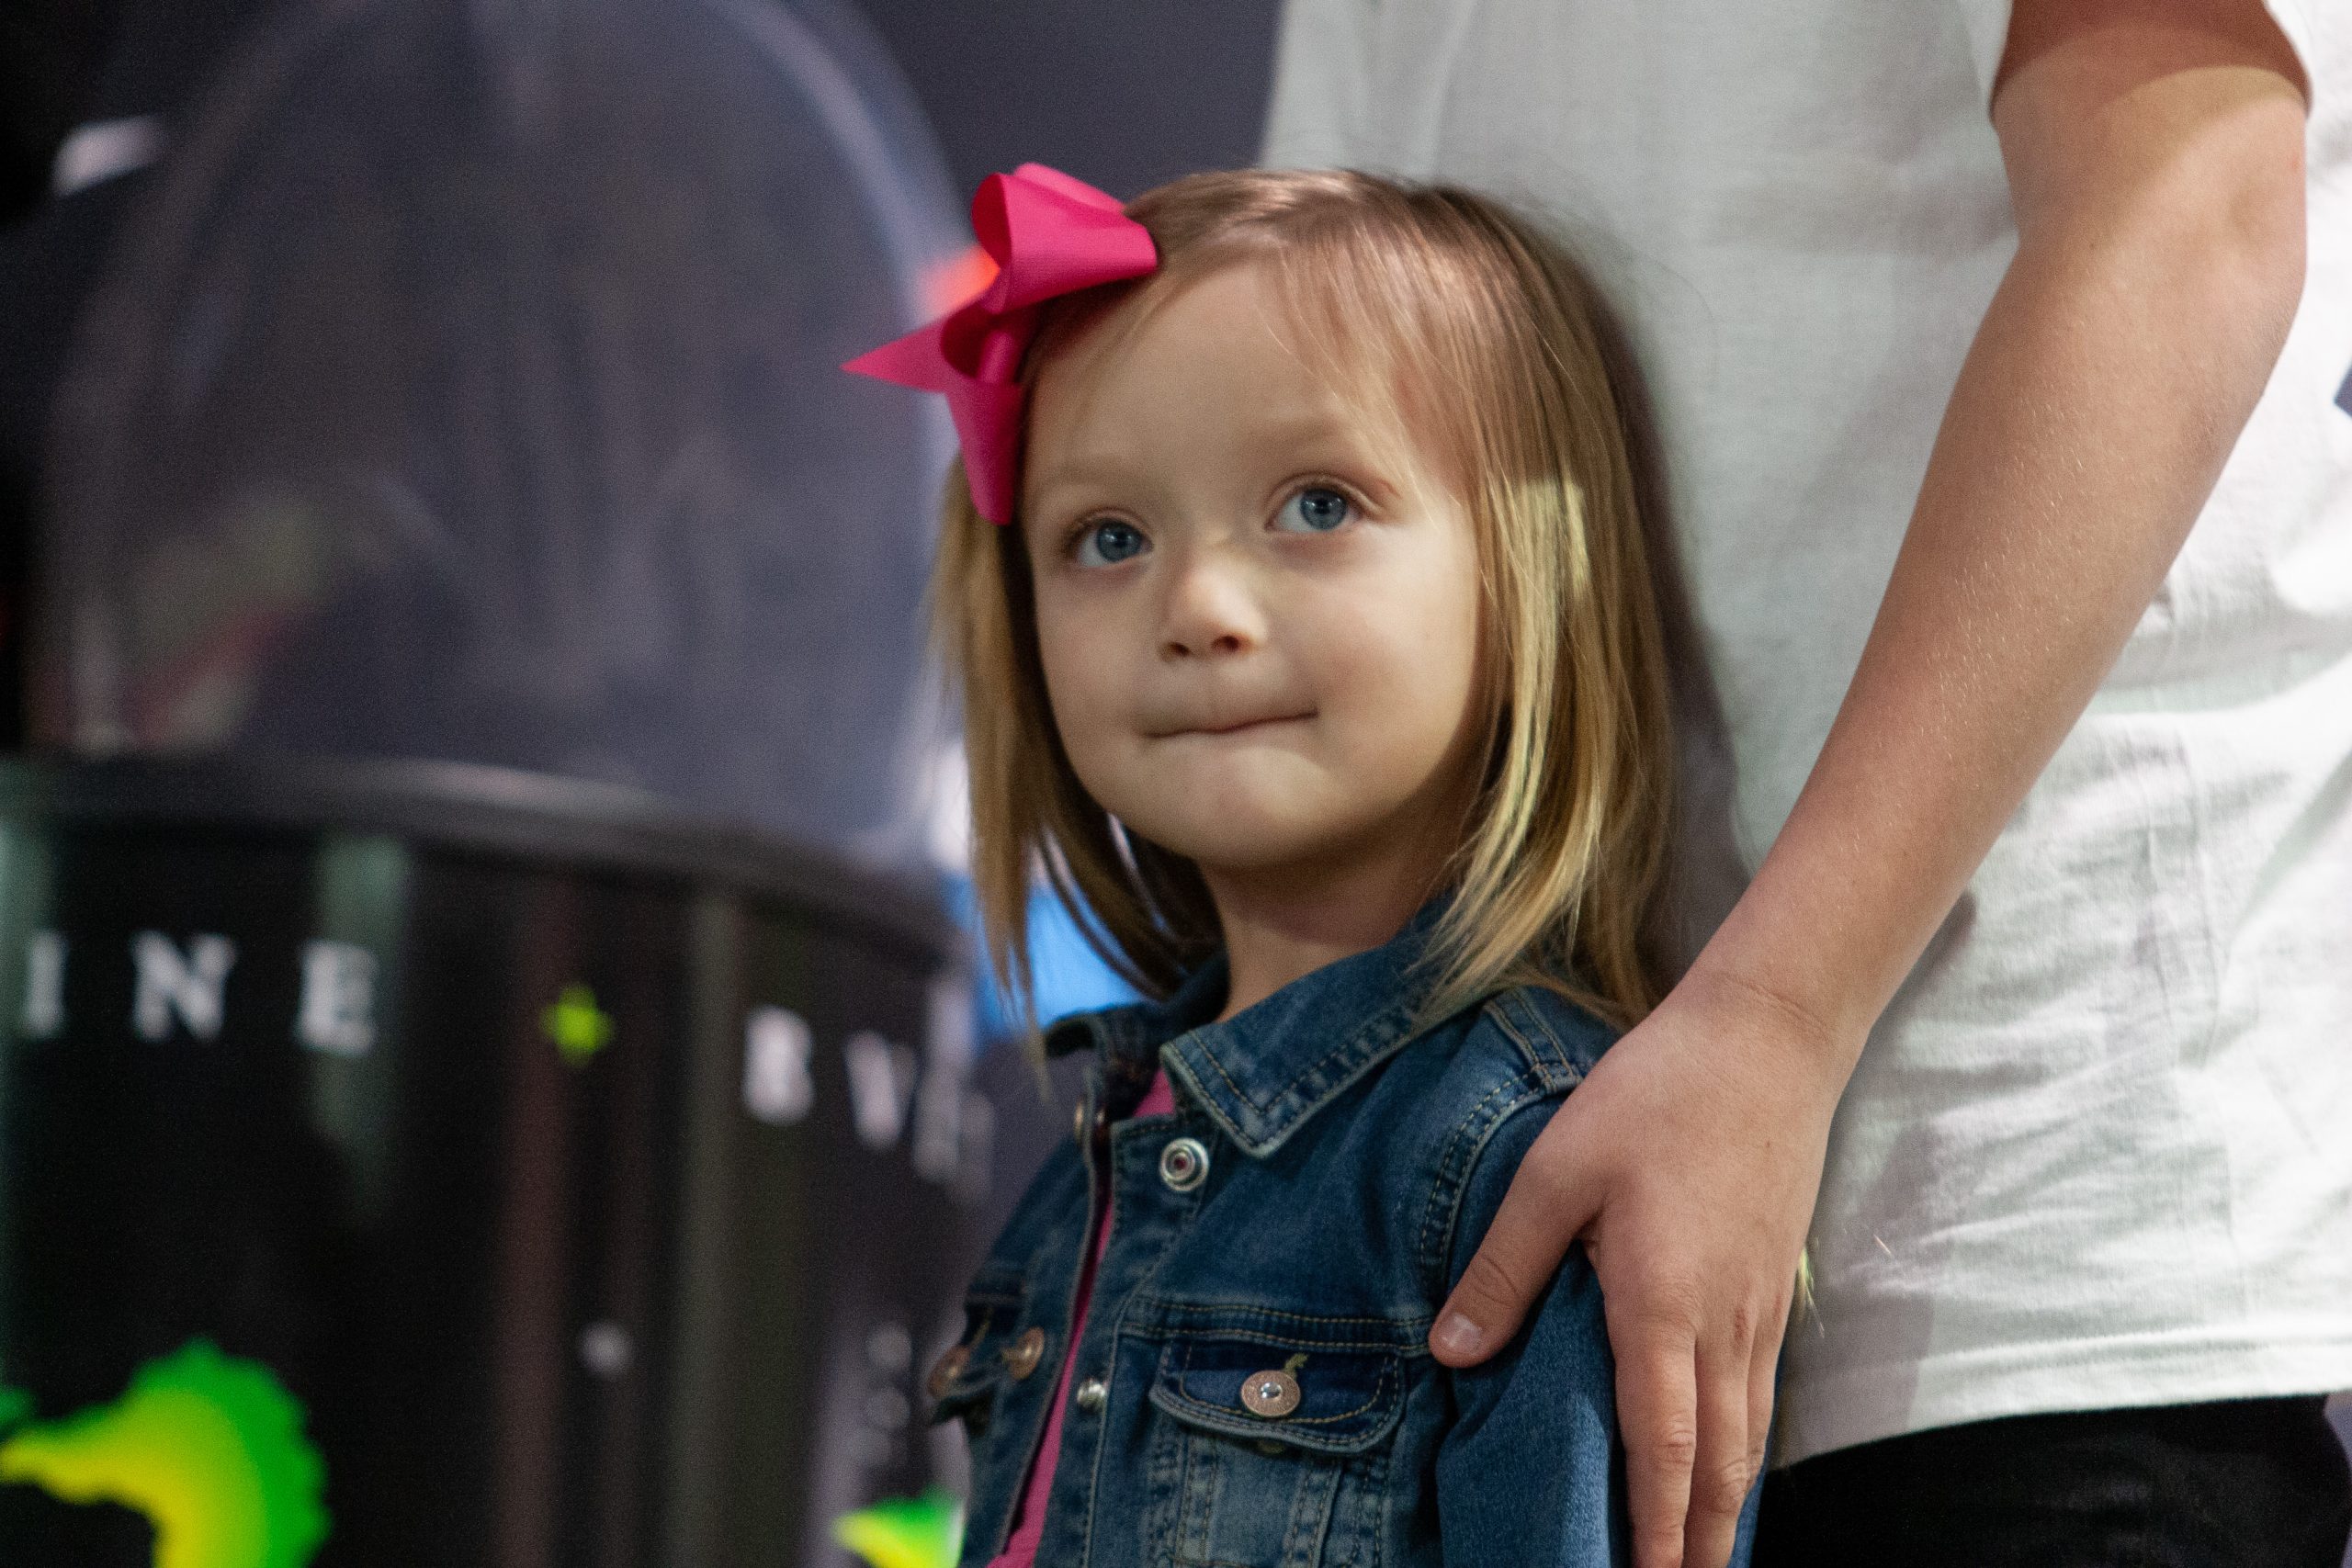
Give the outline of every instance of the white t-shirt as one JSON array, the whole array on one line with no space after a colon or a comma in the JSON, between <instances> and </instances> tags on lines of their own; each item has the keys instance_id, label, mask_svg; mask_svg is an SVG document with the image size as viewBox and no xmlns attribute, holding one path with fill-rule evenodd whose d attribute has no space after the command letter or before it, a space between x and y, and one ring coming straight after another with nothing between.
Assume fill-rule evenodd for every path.
<instances>
[{"instance_id":1,"label":"white t-shirt","mask_svg":"<svg viewBox=\"0 0 2352 1568\"><path fill-rule=\"evenodd\" d=\"M1874 1033L1837 1118L1812 1237L1818 1313L1792 1325L1777 1456L1783 1461L1889 1435L2007 1414L2312 1392L2352 1385L2352 9L2330 0L2269 0L2312 79L2307 291L2283 355L2200 520L2107 682L2017 814ZM1959 366L2017 243L1988 96L2008 22L2008 0L1291 0L1283 29L1266 162L1276 166L1346 165L1470 184L1531 207L1576 246L1625 319L1657 406L1676 540L1722 717L1685 727L1699 811L1717 800L1722 874L1686 895L1702 935L1780 829L1823 742L1877 611Z\"/></svg>"}]
</instances>

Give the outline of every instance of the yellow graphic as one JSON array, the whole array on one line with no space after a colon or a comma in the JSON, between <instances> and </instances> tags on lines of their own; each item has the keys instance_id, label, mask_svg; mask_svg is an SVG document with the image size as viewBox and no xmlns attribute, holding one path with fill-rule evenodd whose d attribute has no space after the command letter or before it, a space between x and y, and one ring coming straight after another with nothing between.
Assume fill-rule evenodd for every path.
<instances>
[{"instance_id":1,"label":"yellow graphic","mask_svg":"<svg viewBox=\"0 0 2352 1568\"><path fill-rule=\"evenodd\" d=\"M962 1549L963 1512L953 1494L935 1486L919 1498L887 1500L836 1518L831 1529L835 1540L862 1558L872 1568L954 1568Z\"/></svg>"},{"instance_id":2,"label":"yellow graphic","mask_svg":"<svg viewBox=\"0 0 2352 1568\"><path fill-rule=\"evenodd\" d=\"M305 1568L327 1537L330 1518L322 1502L324 1464L303 1433L303 1408L263 1365L223 1355L205 1340L140 1368L121 1399L53 1422L21 1426L31 1402L20 1390L0 1390L0 1483L33 1483L66 1504L118 1503L143 1515L154 1529L154 1568Z\"/></svg>"},{"instance_id":3,"label":"yellow graphic","mask_svg":"<svg viewBox=\"0 0 2352 1568\"><path fill-rule=\"evenodd\" d=\"M556 1043L567 1063L576 1067L584 1064L608 1043L613 1033L613 1020L597 1006L592 989L584 984L575 983L566 986L556 1003L543 1010L542 1026L549 1039Z\"/></svg>"}]
</instances>

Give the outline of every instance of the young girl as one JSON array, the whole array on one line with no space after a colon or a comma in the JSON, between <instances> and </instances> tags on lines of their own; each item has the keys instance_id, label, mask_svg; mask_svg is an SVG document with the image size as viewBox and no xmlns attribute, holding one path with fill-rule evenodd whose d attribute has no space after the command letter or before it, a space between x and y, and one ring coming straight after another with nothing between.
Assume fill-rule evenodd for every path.
<instances>
[{"instance_id":1,"label":"young girl","mask_svg":"<svg viewBox=\"0 0 2352 1568\"><path fill-rule=\"evenodd\" d=\"M1034 164L982 187L974 225L1002 270L981 299L852 367L947 393L965 445L934 580L937 632L962 685L981 908L1001 976L1018 993L1035 867L1150 1001L1059 1021L1043 1049L1089 1055L1074 1141L1049 1157L969 1289L965 1334L932 1373L937 1419L962 1418L972 1444L966 1562L976 1565L1606 1564L1627 1557L1602 1303L1578 1256L1507 1352L1459 1372L1428 1354L1431 1323L1547 1114L1656 995L1635 943L1661 871L1670 744L1658 628L1613 388L1584 284L1540 235L1482 197L1343 174L1212 173L1167 185L1127 206Z\"/></svg>"}]
</instances>

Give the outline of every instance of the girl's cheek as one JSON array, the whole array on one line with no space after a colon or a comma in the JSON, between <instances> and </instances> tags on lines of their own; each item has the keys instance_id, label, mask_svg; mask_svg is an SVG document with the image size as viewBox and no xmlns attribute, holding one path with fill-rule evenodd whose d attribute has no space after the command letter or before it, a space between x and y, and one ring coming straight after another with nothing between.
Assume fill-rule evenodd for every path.
<instances>
[{"instance_id":1,"label":"girl's cheek","mask_svg":"<svg viewBox=\"0 0 2352 1568\"><path fill-rule=\"evenodd\" d=\"M1104 646L1101 637L1092 636L1083 617L1041 615L1038 627L1040 657L1045 675L1049 708L1065 750L1078 767L1094 750L1099 735L1116 716L1119 694L1125 684L1114 649Z\"/></svg>"},{"instance_id":2,"label":"girl's cheek","mask_svg":"<svg viewBox=\"0 0 2352 1568\"><path fill-rule=\"evenodd\" d=\"M1041 584L1035 594L1034 615L1039 654L1049 692L1059 705L1061 692L1068 687L1076 662L1072 657L1072 644L1082 640L1082 633L1075 626L1068 606L1053 590Z\"/></svg>"}]
</instances>

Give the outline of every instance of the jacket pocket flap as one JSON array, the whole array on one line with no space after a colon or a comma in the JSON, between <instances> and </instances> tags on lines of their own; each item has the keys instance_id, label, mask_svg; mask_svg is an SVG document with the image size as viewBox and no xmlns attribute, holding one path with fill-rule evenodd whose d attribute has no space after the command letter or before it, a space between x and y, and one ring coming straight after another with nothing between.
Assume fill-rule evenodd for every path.
<instances>
[{"instance_id":1,"label":"jacket pocket flap","mask_svg":"<svg viewBox=\"0 0 2352 1568\"><path fill-rule=\"evenodd\" d=\"M1401 1353L1373 1348L1328 1348L1309 1344L1284 1345L1262 1337L1187 1337L1171 1339L1164 1349L1149 1396L1155 1406L1187 1425L1250 1441L1281 1443L1321 1453L1346 1454L1363 1451L1388 1437L1401 1415L1405 1377Z\"/></svg>"}]
</instances>

